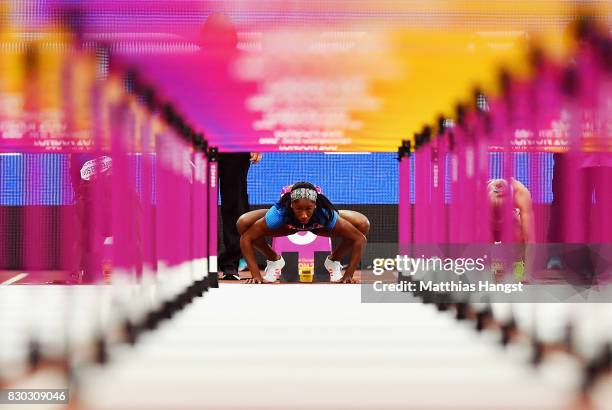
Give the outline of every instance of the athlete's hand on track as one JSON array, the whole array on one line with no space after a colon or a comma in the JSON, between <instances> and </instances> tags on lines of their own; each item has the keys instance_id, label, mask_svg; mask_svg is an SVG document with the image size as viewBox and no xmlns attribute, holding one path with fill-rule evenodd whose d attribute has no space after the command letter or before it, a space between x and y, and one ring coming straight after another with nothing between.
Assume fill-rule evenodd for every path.
<instances>
[{"instance_id":1,"label":"athlete's hand on track","mask_svg":"<svg viewBox=\"0 0 612 410\"><path fill-rule=\"evenodd\" d=\"M349 276L345 274L337 283L343 283L350 284L359 283L359 281L351 276Z\"/></svg>"},{"instance_id":2,"label":"athlete's hand on track","mask_svg":"<svg viewBox=\"0 0 612 410\"><path fill-rule=\"evenodd\" d=\"M274 281L276 282L270 282L264 281L262 277L260 276L261 277L256 277L247 279L244 281L242 281L246 284L273 284L278 282Z\"/></svg>"}]
</instances>

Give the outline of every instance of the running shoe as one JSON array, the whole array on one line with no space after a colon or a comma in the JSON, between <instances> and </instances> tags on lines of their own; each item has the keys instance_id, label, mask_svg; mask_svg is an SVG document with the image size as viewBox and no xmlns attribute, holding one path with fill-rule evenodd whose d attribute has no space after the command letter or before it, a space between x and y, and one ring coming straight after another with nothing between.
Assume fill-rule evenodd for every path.
<instances>
[{"instance_id":1,"label":"running shoe","mask_svg":"<svg viewBox=\"0 0 612 410\"><path fill-rule=\"evenodd\" d=\"M281 255L280 260L274 261L267 260L267 264L265 270L264 269L263 281L268 283L272 283L279 279L283 268L285 266L285 262Z\"/></svg>"},{"instance_id":2,"label":"running shoe","mask_svg":"<svg viewBox=\"0 0 612 410\"><path fill-rule=\"evenodd\" d=\"M343 275L342 270L342 265L340 261L332 261L328 256L323 264L330 274L330 282L338 282L342 279Z\"/></svg>"}]
</instances>

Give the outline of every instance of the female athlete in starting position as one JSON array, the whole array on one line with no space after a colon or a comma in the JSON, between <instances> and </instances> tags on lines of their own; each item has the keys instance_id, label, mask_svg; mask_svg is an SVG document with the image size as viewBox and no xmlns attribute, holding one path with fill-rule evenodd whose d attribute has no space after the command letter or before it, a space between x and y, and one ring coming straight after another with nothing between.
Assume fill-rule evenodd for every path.
<instances>
[{"instance_id":1,"label":"female athlete in starting position","mask_svg":"<svg viewBox=\"0 0 612 410\"><path fill-rule=\"evenodd\" d=\"M494 179L489 181L487 185L489 200L492 207L491 233L493 241L497 244L502 242L504 224L508 224L507 229L513 234L509 237L510 242L518 245L515 262L513 266L514 278L525 282L530 280L529 275L533 270L534 262L533 243L535 242L534 215L531 196L529 190L518 180L511 178L509 183L506 179ZM496 279L501 279L504 273L503 265L494 266ZM512 217L504 215L506 205L512 208Z\"/></svg>"},{"instance_id":2,"label":"female athlete in starting position","mask_svg":"<svg viewBox=\"0 0 612 410\"><path fill-rule=\"evenodd\" d=\"M504 218L503 209L506 201L511 201L511 206L513 210L513 219L511 227L513 234L514 243L525 244L535 242L534 221L532 201L530 193L526 187L518 180L511 178L510 184L504 179L493 179L488 181L487 187L489 199L492 206L492 234L494 242L501 242L502 230L504 222Z\"/></svg>"},{"instance_id":3,"label":"female athlete in starting position","mask_svg":"<svg viewBox=\"0 0 612 410\"><path fill-rule=\"evenodd\" d=\"M242 214L237 223L237 229L241 236L240 245L243 256L252 275L249 283L275 282L285 264L284 260L266 242L265 237L287 236L300 231L310 231L320 236L337 237L343 239L340 244L325 261L325 266L330 273L331 282L353 283L353 276L361 257L369 229L369 220L363 214L353 211L336 209L332 203L311 184L306 182L300 182L291 186L289 191L283 194L279 201L269 209L261 209ZM267 262L263 279L255 259L254 247L266 256ZM340 260L348 250L352 251L348 267L343 276Z\"/></svg>"}]
</instances>

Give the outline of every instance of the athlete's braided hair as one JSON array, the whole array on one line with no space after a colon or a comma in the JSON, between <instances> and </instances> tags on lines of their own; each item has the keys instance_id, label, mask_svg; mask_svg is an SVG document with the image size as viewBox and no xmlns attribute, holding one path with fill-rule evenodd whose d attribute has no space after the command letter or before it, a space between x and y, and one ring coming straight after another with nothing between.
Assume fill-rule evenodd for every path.
<instances>
[{"instance_id":1,"label":"athlete's braided hair","mask_svg":"<svg viewBox=\"0 0 612 410\"><path fill-rule=\"evenodd\" d=\"M290 211L291 197L291 192L298 189L303 188L313 190L317 192L316 200L316 207L321 208L327 212L323 212L325 220L324 222L325 224L329 223L334 214L335 210L337 212L336 208L326 196L321 193L317 191L317 187L310 183L306 182L299 182L291 185L291 191L287 192L283 194L280 200L280 205L288 211ZM291 212L289 215L293 215Z\"/></svg>"}]
</instances>

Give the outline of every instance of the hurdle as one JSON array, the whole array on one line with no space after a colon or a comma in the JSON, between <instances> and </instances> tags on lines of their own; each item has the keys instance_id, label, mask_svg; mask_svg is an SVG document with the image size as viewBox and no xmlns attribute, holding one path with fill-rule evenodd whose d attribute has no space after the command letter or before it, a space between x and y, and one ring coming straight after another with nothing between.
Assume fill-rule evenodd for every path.
<instances>
[{"instance_id":1,"label":"hurdle","mask_svg":"<svg viewBox=\"0 0 612 410\"><path fill-rule=\"evenodd\" d=\"M281 282L293 283L300 282L306 283L313 282L329 282L329 274L323 265L326 257L331 253L331 238L320 236L308 231L306 232L297 232L289 236L273 238L272 243L272 248L285 259L286 264L280 278Z\"/></svg>"},{"instance_id":2,"label":"hurdle","mask_svg":"<svg viewBox=\"0 0 612 410\"><path fill-rule=\"evenodd\" d=\"M24 380L40 371L56 370L68 381L76 368L112 361L111 349L123 343L134 344L143 334L155 328L216 285L216 209L217 197L215 152L202 133L196 133L171 105L160 100L153 89L140 74L119 62L109 67L105 50L77 48L75 39L79 34L62 29L41 40L34 39L7 58L24 59L27 52L39 56L23 74L33 81L26 89L10 88L0 92L23 97L24 104L8 120L33 119L32 129L42 132L49 110L67 125L64 131L42 137L34 131L18 139L3 138L0 150L28 166L33 153L56 154L66 173L58 177L72 183L76 201L46 214L34 206L1 220L3 233L7 228L20 230L14 242L3 244L0 261L5 266L14 266L26 273L16 272L2 283L6 311L1 313L23 325L11 330L25 336L21 346L3 345L17 354L0 358L0 387ZM57 288L25 293L21 301L10 296L21 294L15 284L20 282L44 284L50 283L97 285L93 287ZM43 73L55 88L43 92L41 81ZM58 310L44 311L46 301ZM36 205L37 198L30 198L25 205ZM56 324L49 335L48 319ZM36 178L31 171L24 178ZM7 260L7 249L14 256ZM32 304L24 310L22 303Z\"/></svg>"},{"instance_id":3,"label":"hurdle","mask_svg":"<svg viewBox=\"0 0 612 410\"><path fill-rule=\"evenodd\" d=\"M407 140L398 149L400 164L399 242L403 251L414 257L430 256L420 249L432 250L428 243L447 244L436 256L455 257L465 255L466 246L489 251L506 271L505 281L524 281L529 288L564 284L569 289L591 289L601 297L590 299L575 295L566 299L545 298L535 292L531 298L514 297L477 299L454 293L447 294L414 292L425 303L434 303L439 310L453 309L458 320L473 320L475 330L500 329L500 344L505 346L527 340L531 347L530 362L536 366L543 366L558 352L572 356L581 363L580 395L588 396L601 378L610 368L610 337L588 331L567 305L573 301L605 301L609 287L610 211L609 191L600 184L612 164L612 134L606 129L609 119L609 86L612 79L610 37L586 20L578 23L577 46L573 60L563 64L551 61L542 50L534 49L531 54L532 76L524 79L503 70L499 75L500 95L486 95L480 90L475 91L474 102L459 105L452 122L443 115L438 120L438 131L434 140L428 126L415 136L413 153ZM531 232L521 231L528 239L521 254L515 226L515 205L506 200L501 209L502 218L498 239L493 239L490 222L492 215L486 189L487 181L494 178L523 180L534 202L534 225ZM553 187L543 187L538 176L554 161ZM417 282L437 276L437 271L428 271L412 276L400 275L399 280ZM559 256L564 266L562 272L552 271L546 264L551 256ZM582 305L583 312L605 316L603 307ZM518 253L523 260L524 272L517 272L515 262ZM495 268L491 263L482 278L493 279ZM439 192L440 162L444 163L443 190ZM567 304L535 305L545 301ZM411 179L411 166L415 166L414 183ZM432 220L431 229L427 230L427 220ZM457 245L462 249L464 253L456 253ZM440 207L440 197L446 198Z\"/></svg>"}]
</instances>

